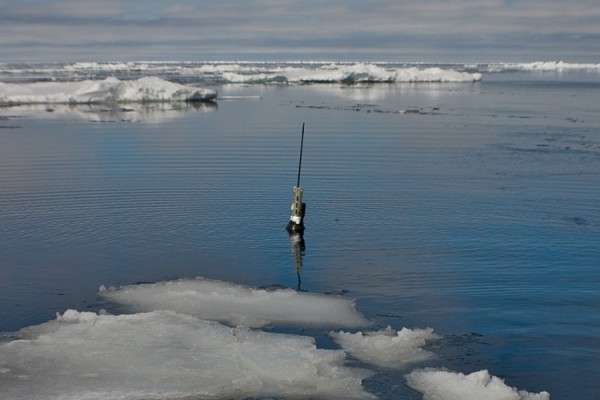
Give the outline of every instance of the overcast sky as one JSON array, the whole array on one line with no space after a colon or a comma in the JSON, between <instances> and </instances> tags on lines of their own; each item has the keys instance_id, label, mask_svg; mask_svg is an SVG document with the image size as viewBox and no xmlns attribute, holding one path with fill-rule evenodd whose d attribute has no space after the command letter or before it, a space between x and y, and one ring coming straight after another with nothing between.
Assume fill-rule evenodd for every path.
<instances>
[{"instance_id":1,"label":"overcast sky","mask_svg":"<svg viewBox=\"0 0 600 400\"><path fill-rule=\"evenodd\" d=\"M0 0L0 62L172 60L176 61L241 60L427 61L434 62L539 61L600 62L600 0L353 0L169 0Z\"/></svg>"}]
</instances>

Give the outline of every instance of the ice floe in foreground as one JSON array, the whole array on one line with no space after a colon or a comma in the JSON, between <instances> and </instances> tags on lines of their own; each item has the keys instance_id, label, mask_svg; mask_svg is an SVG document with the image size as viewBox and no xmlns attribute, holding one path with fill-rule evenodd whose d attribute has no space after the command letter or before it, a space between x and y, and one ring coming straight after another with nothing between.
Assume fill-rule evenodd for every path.
<instances>
[{"instance_id":1,"label":"ice floe in foreground","mask_svg":"<svg viewBox=\"0 0 600 400\"><path fill-rule=\"evenodd\" d=\"M39 82L22 84L16 83L0 83L0 104L6 105L23 104L86 104L109 103L142 102L165 102L178 101L189 102L210 100L217 98L217 92L213 90L182 85L164 80L157 77L146 77L135 80L122 80L112 77L101 80L90 80L63 82Z\"/></svg>"},{"instance_id":2,"label":"ice floe in foreground","mask_svg":"<svg viewBox=\"0 0 600 400\"><path fill-rule=\"evenodd\" d=\"M202 319L219 321L232 325L244 325L250 327L262 327L268 325L313 325L329 327L359 327L368 325L369 321L355 309L354 300L339 296L300 292L290 289L269 290L252 288L227 282L197 278L147 284L140 284L107 289L100 287L100 296L110 301L121 304L136 312L146 312L156 310L170 310L195 316Z\"/></svg>"},{"instance_id":3,"label":"ice floe in foreground","mask_svg":"<svg viewBox=\"0 0 600 400\"><path fill-rule=\"evenodd\" d=\"M387 369L404 369L411 363L428 361L434 354L422 348L429 342L440 338L430 329L387 329L354 333L342 331L328 333L342 349L318 349L314 338L308 336L267 332L250 328L268 325L331 326L361 327L370 322L357 311L352 300L338 296L305 293L287 289L263 290L226 282L198 278L100 289L100 296L110 302L121 304L132 314L111 315L104 311L97 313L68 310L51 321L20 330L13 339L0 342L0 398L15 400L119 400L288 398L293 399L372 399L376 397L364 390L362 382L374 372L346 365L347 354L364 363ZM398 381L422 393L425 400L550 400L547 392L534 394L512 388L485 370L466 375L439 369L419 369L407 375L398 371Z\"/></svg>"},{"instance_id":4,"label":"ice floe in foreground","mask_svg":"<svg viewBox=\"0 0 600 400\"><path fill-rule=\"evenodd\" d=\"M459 373L436 369L421 369L412 372L406 376L408 385L414 389L423 393L425 400L479 400L483 399L490 400L549 400L550 396L547 392L531 393L524 391L520 391L514 388L507 386L502 379L490 375L487 370L482 370L466 375Z\"/></svg>"},{"instance_id":5,"label":"ice floe in foreground","mask_svg":"<svg viewBox=\"0 0 600 400\"><path fill-rule=\"evenodd\" d=\"M20 400L45 399L77 400L84 399L198 399L267 397L288 398L341 398L362 399L374 397L363 390L361 383L370 373L364 370L344 366L345 356L344 351L317 349L312 338L303 336L270 333L242 328L231 328L215 322L201 320L195 317L166 311L114 316L68 310L54 320L44 324L24 329L18 335L18 340L0 344L0 393L3 399Z\"/></svg>"},{"instance_id":6,"label":"ice floe in foreground","mask_svg":"<svg viewBox=\"0 0 600 400\"><path fill-rule=\"evenodd\" d=\"M428 342L441 338L433 333L433 329L412 329L403 328L398 332L389 327L379 331L350 333L342 331L338 332L330 332L330 336L347 352L360 361L383 368L402 368L412 363L419 362L435 357L434 353L422 349Z\"/></svg>"}]
</instances>

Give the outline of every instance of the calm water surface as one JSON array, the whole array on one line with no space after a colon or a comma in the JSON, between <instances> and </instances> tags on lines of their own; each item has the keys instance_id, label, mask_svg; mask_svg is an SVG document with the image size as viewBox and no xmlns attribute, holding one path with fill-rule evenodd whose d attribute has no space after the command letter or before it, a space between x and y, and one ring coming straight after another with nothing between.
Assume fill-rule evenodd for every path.
<instances>
[{"instance_id":1,"label":"calm water surface","mask_svg":"<svg viewBox=\"0 0 600 400\"><path fill-rule=\"evenodd\" d=\"M68 308L98 310L97 290L100 286L201 276L258 286L275 284L319 292L345 291L357 300L357 308L381 327L431 327L444 338L436 346L437 364L466 374L484 368L513 386L532 392L549 391L553 399L600 399L600 113L600 84L597 78L489 76L474 84L251 86L216 87L224 98L213 105L179 108L167 105L135 106L113 109L98 107L0 108L0 331L5 334L48 320ZM306 230L302 255L284 230L296 178L301 124L306 123L302 178L307 205ZM382 371L364 385L382 398L421 398L403 385L403 372Z\"/></svg>"}]
</instances>

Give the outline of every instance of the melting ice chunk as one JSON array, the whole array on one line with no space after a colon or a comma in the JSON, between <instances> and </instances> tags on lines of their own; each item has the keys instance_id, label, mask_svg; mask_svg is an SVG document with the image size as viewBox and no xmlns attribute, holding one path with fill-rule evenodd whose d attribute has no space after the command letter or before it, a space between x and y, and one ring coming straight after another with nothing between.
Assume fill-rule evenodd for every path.
<instances>
[{"instance_id":1,"label":"melting ice chunk","mask_svg":"<svg viewBox=\"0 0 600 400\"><path fill-rule=\"evenodd\" d=\"M428 342L440 338L434 334L432 329L412 329L403 328L399 331L394 330L389 326L385 329L373 332L359 332L354 334L342 331L338 332L330 332L330 336L345 350L354 357L366 363L385 368L400 368L409 364L426 360L436 355L421 348Z\"/></svg>"},{"instance_id":2,"label":"melting ice chunk","mask_svg":"<svg viewBox=\"0 0 600 400\"><path fill-rule=\"evenodd\" d=\"M362 389L361 382L370 374L364 370L344 367L344 351L317 349L312 338L301 336L270 333L242 328L234 328L169 311L114 316L68 310L54 320L44 324L27 328L18 333L18 340L0 344L0 392L5 399L18 400L42 399L46 400L117 399L247 398L251 397L304 398L337 398L360 399L373 397Z\"/></svg>"},{"instance_id":3,"label":"melting ice chunk","mask_svg":"<svg viewBox=\"0 0 600 400\"><path fill-rule=\"evenodd\" d=\"M490 375L487 370L483 370L466 375L459 373L436 369L421 369L412 372L406 376L408 385L414 389L424 393L424 400L435 400L439 399L450 400L549 400L550 396L547 392L531 393L524 391L519 391L506 385L502 379Z\"/></svg>"},{"instance_id":4,"label":"melting ice chunk","mask_svg":"<svg viewBox=\"0 0 600 400\"><path fill-rule=\"evenodd\" d=\"M40 82L24 84L12 84L0 83L0 104L74 104L116 103L129 102L202 101L213 99L217 97L217 92L210 89L205 89L182 85L164 80L157 77L146 77L130 81L124 81L111 77L103 80L89 80L73 82Z\"/></svg>"},{"instance_id":5,"label":"melting ice chunk","mask_svg":"<svg viewBox=\"0 0 600 400\"><path fill-rule=\"evenodd\" d=\"M146 312L156 310L168 310L191 315L204 319L218 321L233 325L244 325L250 327L260 327L268 325L309 325L331 327L359 327L368 325L369 321L357 311L353 300L339 296L300 292L290 289L266 290L253 288L226 282L198 278L155 283L125 286L118 288L100 289L100 296L110 301L124 305L136 312Z\"/></svg>"}]
</instances>

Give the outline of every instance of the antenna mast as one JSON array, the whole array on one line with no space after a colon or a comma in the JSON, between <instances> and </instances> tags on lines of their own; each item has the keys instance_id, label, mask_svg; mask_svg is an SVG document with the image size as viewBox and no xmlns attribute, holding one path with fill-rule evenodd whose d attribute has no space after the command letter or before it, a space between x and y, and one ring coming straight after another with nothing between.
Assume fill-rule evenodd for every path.
<instances>
[{"instance_id":1,"label":"antenna mast","mask_svg":"<svg viewBox=\"0 0 600 400\"><path fill-rule=\"evenodd\" d=\"M296 233L302 234L304 230L303 220L305 215L306 205L302 200L303 194L303 190L300 186L300 182L302 159L303 150L304 132L305 125L303 122L301 141L299 162L297 179L297 183L294 189L294 199L291 206L291 213L290 220L285 229L291 234Z\"/></svg>"},{"instance_id":2,"label":"antenna mast","mask_svg":"<svg viewBox=\"0 0 600 400\"><path fill-rule=\"evenodd\" d=\"M297 185L295 186L300 187L300 180L302 161L303 148L304 134L304 129L305 125L304 122L302 126L301 143L300 149L299 164L298 168Z\"/></svg>"}]
</instances>

